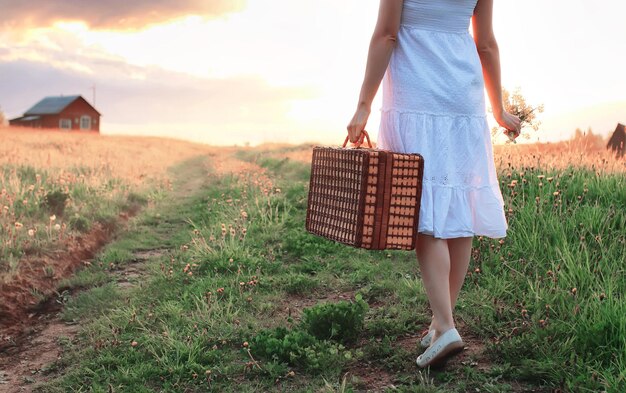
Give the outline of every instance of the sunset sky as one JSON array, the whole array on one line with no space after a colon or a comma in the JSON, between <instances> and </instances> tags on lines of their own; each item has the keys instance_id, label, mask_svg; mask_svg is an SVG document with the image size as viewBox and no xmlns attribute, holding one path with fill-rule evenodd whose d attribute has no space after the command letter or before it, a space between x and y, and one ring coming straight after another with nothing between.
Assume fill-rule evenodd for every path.
<instances>
[{"instance_id":1,"label":"sunset sky","mask_svg":"<svg viewBox=\"0 0 626 393\"><path fill-rule=\"evenodd\" d=\"M377 16L378 0L139 0L82 1L50 0L16 1L0 0L0 108L8 118L17 117L44 96L81 94L90 102L96 86L96 106L103 115L101 133L168 136L219 145L274 142L340 144L346 136L345 128L354 111L364 71L369 41ZM504 86L511 89L519 86L531 104L545 104L541 130L531 140L552 141L569 137L577 127L608 135L618 122L626 123L626 2L622 0L529 0L525 1L495 0L494 27L500 48ZM376 139L381 101L377 96L367 129ZM505 137L493 140L501 143Z\"/></svg>"}]
</instances>

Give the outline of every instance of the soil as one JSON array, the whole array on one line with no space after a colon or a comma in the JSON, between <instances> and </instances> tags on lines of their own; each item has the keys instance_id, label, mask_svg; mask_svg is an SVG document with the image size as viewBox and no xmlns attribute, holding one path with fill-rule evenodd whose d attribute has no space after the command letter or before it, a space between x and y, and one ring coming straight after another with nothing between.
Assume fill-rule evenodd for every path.
<instances>
[{"instance_id":1,"label":"soil","mask_svg":"<svg viewBox=\"0 0 626 393\"><path fill-rule=\"evenodd\" d=\"M0 298L2 302L0 306L0 351L4 350L7 346L16 345L21 337L21 333L42 315L50 314L50 302L46 301L54 296L59 282L64 278L70 277L76 269L89 261L95 254L111 237L116 228L106 227L100 224L96 224L89 232L81 236L67 239L61 250L47 255L28 257L24 260L20 261L18 270L11 281L2 285L0 289Z\"/></svg>"},{"instance_id":2,"label":"soil","mask_svg":"<svg viewBox=\"0 0 626 393\"><path fill-rule=\"evenodd\" d=\"M67 324L61 321L58 315L62 308L62 302L57 301L58 284L62 279L70 277L80 267L88 264L95 255L113 236L119 226L136 214L137 210L120 213L118 224L106 227L97 223L88 233L75 238L68 238L60 251L47 255L32 257L20 262L18 271L13 280L0 288L0 299L4 300L0 306L0 380L0 393L29 392L40 382L45 381L47 377L47 367L59 358L63 351L59 340L64 337L72 340L78 330L78 326ZM33 288L37 289L39 296L34 295ZM54 274L43 274L44 269Z\"/></svg>"}]
</instances>

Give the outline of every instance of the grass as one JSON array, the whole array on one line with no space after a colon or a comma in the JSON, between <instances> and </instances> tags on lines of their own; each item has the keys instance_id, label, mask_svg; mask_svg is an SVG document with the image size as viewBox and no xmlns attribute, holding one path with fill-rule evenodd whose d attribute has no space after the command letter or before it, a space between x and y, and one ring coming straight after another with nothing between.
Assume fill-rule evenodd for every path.
<instances>
[{"instance_id":1,"label":"grass","mask_svg":"<svg viewBox=\"0 0 626 393\"><path fill-rule=\"evenodd\" d=\"M44 253L63 248L67 239L88 232L96 222L107 225L115 221L120 212L134 210L148 202L146 198L134 193L129 185L115 179L108 178L103 184L93 185L87 179L90 175L84 176L89 172L89 168L75 168L69 171L39 170L29 166L0 165L0 236L3 240L0 244L0 279L7 282L18 268L19 262L25 256Z\"/></svg>"},{"instance_id":2,"label":"grass","mask_svg":"<svg viewBox=\"0 0 626 393\"><path fill-rule=\"evenodd\" d=\"M121 238L107 247L90 266L65 284L92 288L67 299L63 319L81 322L82 330L53 368L58 378L37 388L39 392L105 391L234 392L278 391L347 392L376 388L375 374L402 392L479 391L497 392L558 389L585 392L626 390L626 323L625 280L626 184L623 174L599 173L593 170L566 168L555 172L541 167L500 168L510 230L505 240L475 238L471 265L455 315L464 332L486 343L484 351L467 357L464 362L441 372L417 370L413 363L418 353L415 334L426 328L430 316L414 253L399 251L368 251L351 248L311 235L304 230L309 165L242 150L237 157L263 166L274 183L264 190L256 184L258 173L242 173L219 176L196 159L175 168L175 191L194 179L206 179L187 195L169 194L141 214ZM330 335L310 335L302 316L345 312L347 330L357 338L340 343ZM131 263L136 253L154 247L164 251L145 261L145 274L137 286L126 289L114 285L115 271ZM359 297L368 303L362 322L348 311ZM335 312L323 307L336 304Z\"/></svg>"}]
</instances>

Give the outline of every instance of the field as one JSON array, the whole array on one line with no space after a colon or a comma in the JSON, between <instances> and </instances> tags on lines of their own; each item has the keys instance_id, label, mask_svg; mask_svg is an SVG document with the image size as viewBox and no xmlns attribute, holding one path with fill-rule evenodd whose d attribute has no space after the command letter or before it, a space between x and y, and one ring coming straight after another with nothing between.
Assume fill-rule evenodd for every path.
<instances>
[{"instance_id":1,"label":"field","mask_svg":"<svg viewBox=\"0 0 626 393\"><path fill-rule=\"evenodd\" d=\"M96 137L80 135L27 133L19 135L0 130L0 206L8 206L0 215L0 267L2 274L0 340L0 391L73 392L263 392L267 391L322 392L384 391L423 392L626 391L626 272L626 162L604 152L570 144L535 146L496 146L496 159L510 229L504 240L475 237L471 265L456 310L456 323L468 347L442 370L420 370L415 366L419 337L429 323L430 315L414 252L357 250L312 235L304 231L311 145L271 145L252 148L218 148L157 139ZM75 261L61 270L58 259ZM42 291L28 283L45 283Z\"/></svg>"}]
</instances>

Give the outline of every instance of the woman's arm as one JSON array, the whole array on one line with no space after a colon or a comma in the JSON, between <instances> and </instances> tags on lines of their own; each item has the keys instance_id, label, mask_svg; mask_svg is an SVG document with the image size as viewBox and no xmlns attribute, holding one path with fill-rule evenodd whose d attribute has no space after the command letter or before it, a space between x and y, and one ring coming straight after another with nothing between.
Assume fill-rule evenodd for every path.
<instances>
[{"instance_id":1,"label":"woman's arm","mask_svg":"<svg viewBox=\"0 0 626 393\"><path fill-rule=\"evenodd\" d=\"M380 0L379 12L376 26L371 39L368 54L365 74L358 101L357 109L352 119L347 127L350 141L354 143L358 140L360 133L364 129L371 110L371 105L389 63L392 52L396 45L398 32L400 24L403 0Z\"/></svg>"},{"instance_id":2,"label":"woman's arm","mask_svg":"<svg viewBox=\"0 0 626 393\"><path fill-rule=\"evenodd\" d=\"M496 121L503 127L507 129L515 132L515 138L520 134L520 122L519 118L505 111L503 106L501 80L501 72L499 50L492 26L493 0L478 0L472 20L473 34L479 56L481 60L485 85Z\"/></svg>"}]
</instances>

